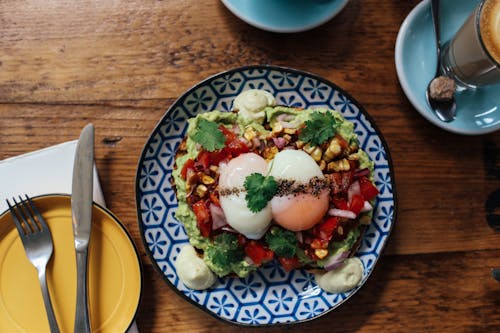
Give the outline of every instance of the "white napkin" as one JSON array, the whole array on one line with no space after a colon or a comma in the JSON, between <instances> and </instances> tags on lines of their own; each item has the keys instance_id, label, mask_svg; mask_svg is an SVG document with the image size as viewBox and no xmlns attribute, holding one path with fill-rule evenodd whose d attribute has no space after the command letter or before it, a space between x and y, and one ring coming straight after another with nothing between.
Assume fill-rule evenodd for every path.
<instances>
[{"instance_id":1,"label":"white napkin","mask_svg":"<svg viewBox=\"0 0 500 333\"><path fill-rule=\"evenodd\" d=\"M33 197L39 195L52 193L63 194L71 194L73 165L77 141L72 141L0 161L0 213L7 209L6 199L23 194ZM105 207L105 201L99 181L96 168L94 166L94 191L93 200ZM135 321L131 326L127 333L139 333Z\"/></svg>"}]
</instances>

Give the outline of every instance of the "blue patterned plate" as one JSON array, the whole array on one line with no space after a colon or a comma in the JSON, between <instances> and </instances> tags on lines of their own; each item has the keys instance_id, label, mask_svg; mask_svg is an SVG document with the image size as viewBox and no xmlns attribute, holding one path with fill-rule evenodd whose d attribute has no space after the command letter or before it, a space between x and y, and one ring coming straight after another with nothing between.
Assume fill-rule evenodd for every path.
<instances>
[{"instance_id":1,"label":"blue patterned plate","mask_svg":"<svg viewBox=\"0 0 500 333\"><path fill-rule=\"evenodd\" d=\"M215 317L235 324L257 326L299 322L314 319L334 309L355 293L361 286L342 294L333 294L323 291L317 286L314 276L304 270L284 271L277 262L272 262L245 278L221 278L210 290L196 291L187 288L179 279L174 265L179 251L189 241L181 223L175 219L177 200L171 184L175 152L186 133L187 119L199 113L214 110L230 111L234 97L244 90L252 88L264 89L274 94L278 104L299 107L326 107L338 110L349 120L353 122L362 147L375 163L375 183L380 192L375 204L373 221L363 237L357 256L362 260L365 270L361 285L365 282L373 270L394 224L396 213L396 196L392 165L387 145L372 119L356 101L333 83L314 75L291 69L271 66L249 66L223 72L204 80L186 92L171 106L152 133L145 146L139 161L136 178L136 200L140 230L144 244L153 263L169 286L184 298Z\"/></svg>"}]
</instances>

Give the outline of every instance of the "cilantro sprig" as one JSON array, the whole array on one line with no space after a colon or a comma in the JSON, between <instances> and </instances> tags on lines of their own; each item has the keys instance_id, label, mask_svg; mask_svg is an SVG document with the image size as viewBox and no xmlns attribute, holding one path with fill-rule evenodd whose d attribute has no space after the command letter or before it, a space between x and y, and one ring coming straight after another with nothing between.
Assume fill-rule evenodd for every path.
<instances>
[{"instance_id":1,"label":"cilantro sprig","mask_svg":"<svg viewBox=\"0 0 500 333\"><path fill-rule=\"evenodd\" d=\"M297 244L297 240L296 236L293 232L276 227L272 227L268 233L266 233L265 239L270 249L274 251L277 256L281 257L285 257L289 258L294 256L296 254Z\"/></svg>"},{"instance_id":2,"label":"cilantro sprig","mask_svg":"<svg viewBox=\"0 0 500 333\"><path fill-rule=\"evenodd\" d=\"M237 235L227 233L223 233L215 236L213 245L208 247L205 251L205 254L213 266L223 275L229 274L233 270L232 266L240 261L244 259L244 251L239 245Z\"/></svg>"},{"instance_id":3,"label":"cilantro sprig","mask_svg":"<svg viewBox=\"0 0 500 333\"><path fill-rule=\"evenodd\" d=\"M244 186L247 192L245 198L247 202L247 206L252 212L256 213L262 210L272 198L276 192L278 188L278 183L273 176L269 175L265 176L259 173L253 173L245 178Z\"/></svg>"},{"instance_id":4,"label":"cilantro sprig","mask_svg":"<svg viewBox=\"0 0 500 333\"><path fill-rule=\"evenodd\" d=\"M205 118L200 118L197 123L194 134L192 135L192 139L196 142L202 145L204 149L210 152L220 149L224 148L226 139L222 132L218 127L217 123L204 119Z\"/></svg>"},{"instance_id":5,"label":"cilantro sprig","mask_svg":"<svg viewBox=\"0 0 500 333\"><path fill-rule=\"evenodd\" d=\"M309 142L314 144L318 146L320 145L334 136L339 125L340 125L340 121L335 118L331 112L327 112L323 113L316 111L311 114L311 118L305 122L305 127L301 131L299 135L299 139L304 142Z\"/></svg>"}]
</instances>

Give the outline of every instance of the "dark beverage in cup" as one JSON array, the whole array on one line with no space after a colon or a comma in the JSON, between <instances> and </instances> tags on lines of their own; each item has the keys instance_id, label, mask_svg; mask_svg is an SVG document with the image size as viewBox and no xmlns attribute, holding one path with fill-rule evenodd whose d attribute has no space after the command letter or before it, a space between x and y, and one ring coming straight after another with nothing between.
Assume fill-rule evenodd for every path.
<instances>
[{"instance_id":1,"label":"dark beverage in cup","mask_svg":"<svg viewBox=\"0 0 500 333\"><path fill-rule=\"evenodd\" d=\"M455 80L458 86L465 88L474 88L485 85L500 83L500 0L482 0L453 38L444 47L442 57L442 68L445 75Z\"/></svg>"}]
</instances>

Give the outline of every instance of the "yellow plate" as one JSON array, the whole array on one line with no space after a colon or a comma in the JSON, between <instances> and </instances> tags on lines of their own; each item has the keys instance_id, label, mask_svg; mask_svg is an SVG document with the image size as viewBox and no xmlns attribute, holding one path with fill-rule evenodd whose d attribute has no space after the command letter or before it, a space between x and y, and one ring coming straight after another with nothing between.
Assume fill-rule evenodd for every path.
<instances>
[{"instance_id":1,"label":"yellow plate","mask_svg":"<svg viewBox=\"0 0 500 333\"><path fill-rule=\"evenodd\" d=\"M111 333L125 332L133 320L139 303L141 291L141 270L137 252L129 236L116 217L107 210L94 204L93 209L93 222L89 250L89 304L92 332ZM27 259L23 246L9 213L6 212L0 216L0 332L50 332L36 270ZM76 261L73 237L70 196L52 195L39 197L32 199L46 220L51 231L54 244L53 256L47 267L47 281L55 313L61 332L73 332L76 303Z\"/></svg>"}]
</instances>

